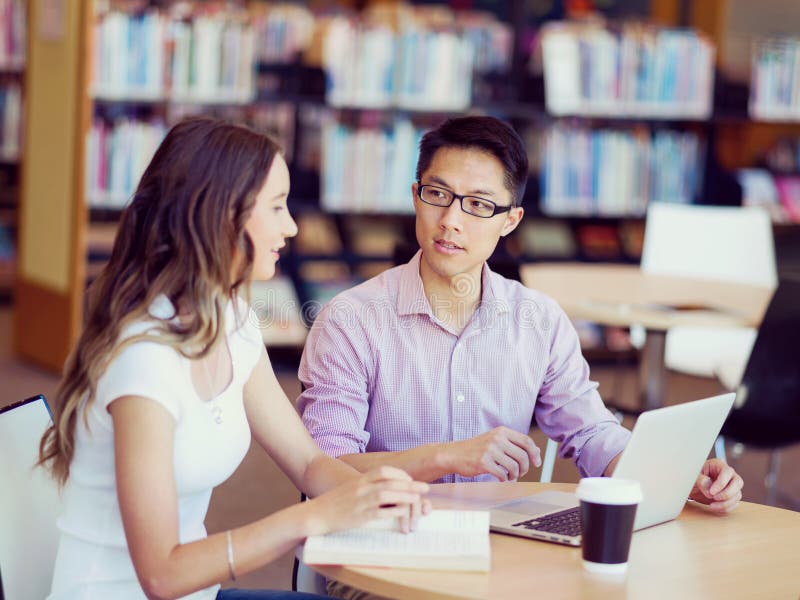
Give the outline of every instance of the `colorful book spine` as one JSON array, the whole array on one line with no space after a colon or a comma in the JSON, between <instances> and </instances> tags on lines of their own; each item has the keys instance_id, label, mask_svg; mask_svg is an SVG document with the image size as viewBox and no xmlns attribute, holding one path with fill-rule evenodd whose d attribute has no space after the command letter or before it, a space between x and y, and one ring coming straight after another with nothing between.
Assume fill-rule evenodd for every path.
<instances>
[{"instance_id":1,"label":"colorful book spine","mask_svg":"<svg viewBox=\"0 0 800 600\"><path fill-rule=\"evenodd\" d=\"M615 116L628 117L702 119L709 117L712 108L714 47L705 36L690 30L661 29L651 26L628 23L616 29L602 24L584 24L560 22L544 26L542 33L542 49L547 111L557 115Z\"/></svg>"},{"instance_id":2,"label":"colorful book spine","mask_svg":"<svg viewBox=\"0 0 800 600\"><path fill-rule=\"evenodd\" d=\"M160 120L140 121L127 118L122 118L110 124L100 119L94 121L87 137L86 184L88 203L92 207L115 208L120 209L125 207L130 201L141 176L166 133L166 128Z\"/></svg>"},{"instance_id":3,"label":"colorful book spine","mask_svg":"<svg viewBox=\"0 0 800 600\"><path fill-rule=\"evenodd\" d=\"M417 7L393 13L393 18L361 20L351 16L336 17L327 25L323 45L323 66L326 72L327 102L333 106L344 107L377 108L397 107L415 111L458 111L467 109L471 102L474 73L507 72L510 68L513 51L513 34L510 27L486 15L467 11L456 13L440 7Z\"/></svg>"},{"instance_id":4,"label":"colorful book spine","mask_svg":"<svg viewBox=\"0 0 800 600\"><path fill-rule=\"evenodd\" d=\"M313 15L306 7L296 4L271 4L264 7L265 12L259 13L254 20L257 59L262 63L275 64L291 63L307 50L312 41L315 25L315 19Z\"/></svg>"},{"instance_id":5,"label":"colorful book spine","mask_svg":"<svg viewBox=\"0 0 800 600\"><path fill-rule=\"evenodd\" d=\"M652 134L644 128L621 131L615 130L593 130L568 124L556 124L544 133L543 162L540 174L541 208L544 213L556 216L643 216L649 201L690 203L696 198L701 182L699 166L702 162L702 145L698 137L692 134L668 131L658 131Z\"/></svg>"},{"instance_id":6,"label":"colorful book spine","mask_svg":"<svg viewBox=\"0 0 800 600\"><path fill-rule=\"evenodd\" d=\"M0 159L11 162L18 160L21 152L22 134L21 128L22 118L22 95L20 86L16 83L12 83L0 88Z\"/></svg>"},{"instance_id":7,"label":"colorful book spine","mask_svg":"<svg viewBox=\"0 0 800 600\"><path fill-rule=\"evenodd\" d=\"M332 118L323 125L322 140L322 171L321 180L323 209L332 212L352 212L409 214L413 212L413 204L409 188L414 180L419 144L423 131L413 125L408 119L396 119L390 126L350 127Z\"/></svg>"},{"instance_id":8,"label":"colorful book spine","mask_svg":"<svg viewBox=\"0 0 800 600\"><path fill-rule=\"evenodd\" d=\"M24 67L26 50L26 35L27 27L26 23L27 17L26 12L27 0L0 0L0 70L13 71L19 71Z\"/></svg>"},{"instance_id":9,"label":"colorful book spine","mask_svg":"<svg viewBox=\"0 0 800 600\"><path fill-rule=\"evenodd\" d=\"M800 38L788 38L788 37L755 41L753 45L751 64L752 68L749 107L750 116L755 119L766 120L800 120Z\"/></svg>"},{"instance_id":10,"label":"colorful book spine","mask_svg":"<svg viewBox=\"0 0 800 600\"><path fill-rule=\"evenodd\" d=\"M206 10L198 4L195 11L186 16L153 9L135 15L115 10L98 14L95 21L91 79L93 98L112 100L151 101L171 100L177 102L212 104L248 103L255 97L255 32L247 13Z\"/></svg>"}]
</instances>

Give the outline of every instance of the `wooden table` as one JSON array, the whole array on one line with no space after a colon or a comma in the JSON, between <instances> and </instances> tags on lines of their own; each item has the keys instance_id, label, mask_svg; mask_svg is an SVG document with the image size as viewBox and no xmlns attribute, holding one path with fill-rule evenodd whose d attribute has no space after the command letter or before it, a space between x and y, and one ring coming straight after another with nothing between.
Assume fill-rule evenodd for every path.
<instances>
[{"instance_id":1,"label":"wooden table","mask_svg":"<svg viewBox=\"0 0 800 600\"><path fill-rule=\"evenodd\" d=\"M643 404L644 409L663 407L666 387L666 373L664 365L664 352L667 329L682 325L709 327L758 327L774 290L757 286L648 274L635 265L570 263L541 263L520 266L521 281L527 286L542 292L556 300L571 318L588 320L599 324L628 327L639 324L647 330L647 340L642 351L640 374Z\"/></svg>"},{"instance_id":2,"label":"wooden table","mask_svg":"<svg viewBox=\"0 0 800 600\"><path fill-rule=\"evenodd\" d=\"M492 567L490 573L463 573L356 567L313 566L319 573L375 594L401 599L488 598L494 599L545 598L789 598L796 599L800 593L800 513L744 502L732 515L718 516L689 502L677 520L634 533L627 576L617 579L589 574L581 567L581 549L491 533ZM435 506L453 508L484 508L501 501L547 490L574 491L575 484L505 483L434 484L431 496Z\"/></svg>"}]
</instances>

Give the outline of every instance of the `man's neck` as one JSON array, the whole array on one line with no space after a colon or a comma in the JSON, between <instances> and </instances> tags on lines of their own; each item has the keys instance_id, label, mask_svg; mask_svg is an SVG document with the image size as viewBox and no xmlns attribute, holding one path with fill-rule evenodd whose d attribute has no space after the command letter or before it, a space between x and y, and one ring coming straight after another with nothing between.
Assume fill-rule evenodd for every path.
<instances>
[{"instance_id":1,"label":"man's neck","mask_svg":"<svg viewBox=\"0 0 800 600\"><path fill-rule=\"evenodd\" d=\"M420 276L422 280L424 291L434 316L451 329L460 333L466 326L480 303L482 290L482 266L472 273L463 273L450 277L443 277L432 271L423 258L420 262Z\"/></svg>"}]
</instances>

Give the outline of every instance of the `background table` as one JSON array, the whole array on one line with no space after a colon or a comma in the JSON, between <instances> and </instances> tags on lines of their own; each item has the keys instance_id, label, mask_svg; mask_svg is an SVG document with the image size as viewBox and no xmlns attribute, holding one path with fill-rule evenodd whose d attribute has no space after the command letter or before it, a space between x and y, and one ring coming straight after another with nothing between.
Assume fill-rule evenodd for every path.
<instances>
[{"instance_id":1,"label":"background table","mask_svg":"<svg viewBox=\"0 0 800 600\"><path fill-rule=\"evenodd\" d=\"M732 515L718 516L689 502L677 520L634 533L627 577L615 579L589 574L582 569L580 549L498 534L491 534L492 568L490 573L466 573L355 567L312 566L320 573L376 594L402 599L489 598L493 599L550 598L797 598L800 593L800 513L744 502ZM433 485L431 497L436 507L477 508L546 490L574 491L575 484L507 483L464 483Z\"/></svg>"},{"instance_id":2,"label":"background table","mask_svg":"<svg viewBox=\"0 0 800 600\"><path fill-rule=\"evenodd\" d=\"M524 285L542 292L557 301L570 318L588 320L599 324L626 327L641 325L647 330L647 339L641 355L640 374L643 408L650 409L664 406L666 379L664 360L666 330L682 325L708 327L758 327L773 293L772 289L756 286L647 274L635 265L569 263L542 263L520 266L521 279ZM698 310L684 310L679 307L704 307Z\"/></svg>"}]
</instances>

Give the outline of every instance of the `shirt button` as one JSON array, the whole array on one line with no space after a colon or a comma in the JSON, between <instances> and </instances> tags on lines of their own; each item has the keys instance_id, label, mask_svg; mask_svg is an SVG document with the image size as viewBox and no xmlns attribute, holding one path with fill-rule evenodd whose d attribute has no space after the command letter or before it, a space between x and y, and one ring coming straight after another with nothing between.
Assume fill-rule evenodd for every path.
<instances>
[{"instance_id":1,"label":"shirt button","mask_svg":"<svg viewBox=\"0 0 800 600\"><path fill-rule=\"evenodd\" d=\"M456 400L460 403L463 403L465 400L465 398L463 394L459 394L456 396Z\"/></svg>"}]
</instances>

